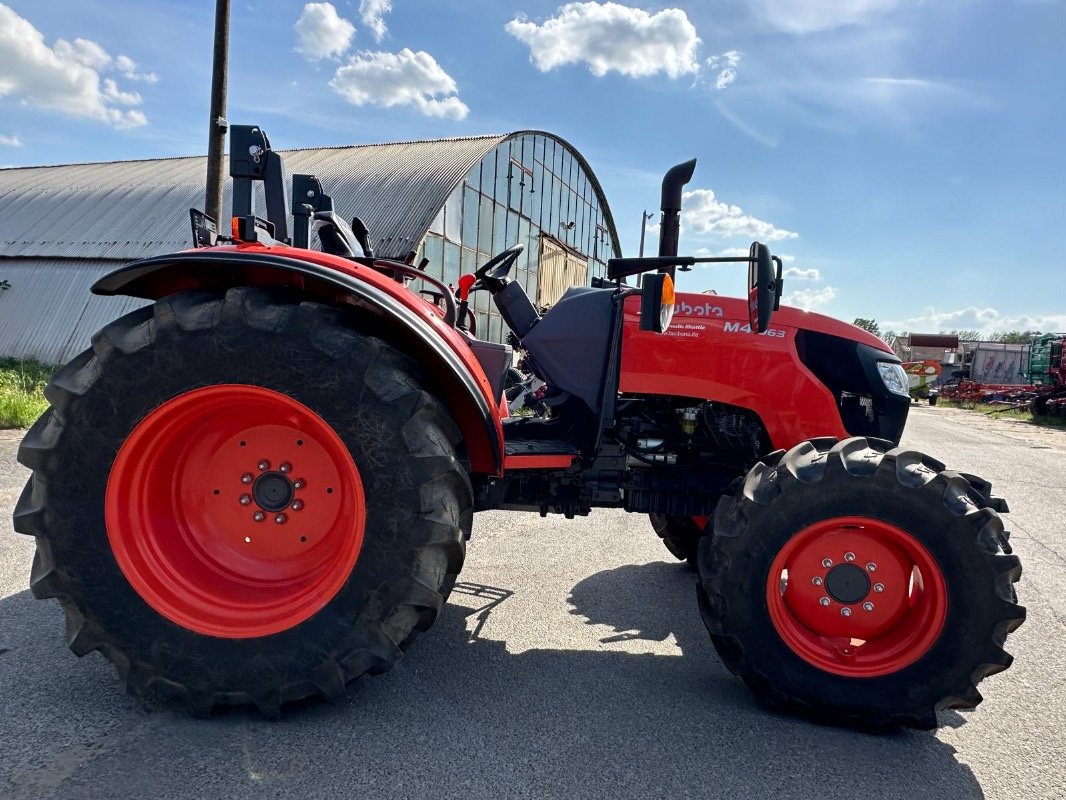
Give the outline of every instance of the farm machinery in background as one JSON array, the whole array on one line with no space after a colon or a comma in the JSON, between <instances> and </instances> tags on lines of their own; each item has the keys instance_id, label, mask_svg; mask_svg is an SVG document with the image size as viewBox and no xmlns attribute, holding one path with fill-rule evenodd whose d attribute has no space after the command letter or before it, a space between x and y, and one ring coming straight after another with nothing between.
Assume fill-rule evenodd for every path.
<instances>
[{"instance_id":1,"label":"farm machinery in background","mask_svg":"<svg viewBox=\"0 0 1066 800\"><path fill-rule=\"evenodd\" d=\"M943 364L931 358L919 361L902 362L902 366L908 377L909 385L909 394L913 400L927 399L930 405L936 405L937 391L933 386L943 373Z\"/></svg>"},{"instance_id":2,"label":"farm machinery in background","mask_svg":"<svg viewBox=\"0 0 1066 800\"><path fill-rule=\"evenodd\" d=\"M1066 417L1066 333L1048 333L1034 339L1030 346L1028 378L1034 386L1035 396L1029 400L1029 407L1034 416L1044 415Z\"/></svg>"},{"instance_id":3,"label":"farm machinery in background","mask_svg":"<svg viewBox=\"0 0 1066 800\"><path fill-rule=\"evenodd\" d=\"M936 727L941 709L975 707L982 699L977 684L1012 664L1005 640L1026 618L1013 589L1021 574L990 483L899 443L911 403L907 375L885 342L851 324L780 306L782 263L758 242L741 258L677 256L682 188L692 178L695 160L671 168L663 182L659 256L610 259L605 280L571 288L544 314L509 276L523 245L506 246L452 290L414 261L374 257L365 225L340 219L315 175L293 175L291 215L282 161L258 126L231 126L232 230L225 236L207 214L192 211L194 249L131 263L98 280L92 291L153 301L97 331L89 348L57 371L45 393L51 405L21 441L18 460L33 472L14 510L14 530L37 539L29 583L35 597L59 600L75 655L99 651L114 664L128 693L165 691L205 717L218 705L254 704L266 717L278 717L284 704L313 696L342 701L352 680L390 670L436 618L460 575L476 511L500 509L571 517L610 507L649 516L670 552L697 565L696 600L718 657L767 705L853 725ZM472 292L489 293L540 383L521 387L548 411L511 417L504 397L512 347L475 338L468 321ZM674 293L675 268L732 261L747 264L749 292L741 298ZM426 300L407 285L409 279L430 284L443 305ZM268 219L256 216L254 198L261 183Z\"/></svg>"},{"instance_id":4,"label":"farm machinery in background","mask_svg":"<svg viewBox=\"0 0 1066 800\"><path fill-rule=\"evenodd\" d=\"M1066 349L1066 333L1049 333L1035 337L1030 344L1027 360L1019 376L1023 382L1015 383L984 383L964 378L957 378L940 387L940 397L965 405L985 404L1002 406L1004 410L1028 408L1034 416L1066 416L1066 361L1063 354Z\"/></svg>"}]
</instances>

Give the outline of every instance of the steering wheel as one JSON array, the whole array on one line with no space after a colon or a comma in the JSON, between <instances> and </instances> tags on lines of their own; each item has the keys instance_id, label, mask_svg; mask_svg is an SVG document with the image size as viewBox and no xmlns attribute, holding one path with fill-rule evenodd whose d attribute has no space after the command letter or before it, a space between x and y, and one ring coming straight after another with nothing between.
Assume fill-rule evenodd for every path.
<instances>
[{"instance_id":1,"label":"steering wheel","mask_svg":"<svg viewBox=\"0 0 1066 800\"><path fill-rule=\"evenodd\" d=\"M478 269L474 274L476 281L471 287L471 291L486 288L492 291L498 290L506 279L510 270L524 249L524 245L516 244L493 257Z\"/></svg>"}]
</instances>

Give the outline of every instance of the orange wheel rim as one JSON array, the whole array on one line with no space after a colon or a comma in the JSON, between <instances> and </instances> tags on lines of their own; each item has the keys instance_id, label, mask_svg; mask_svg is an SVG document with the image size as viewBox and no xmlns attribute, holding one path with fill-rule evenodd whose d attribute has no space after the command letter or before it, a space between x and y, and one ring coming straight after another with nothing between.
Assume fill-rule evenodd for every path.
<instances>
[{"instance_id":1,"label":"orange wheel rim","mask_svg":"<svg viewBox=\"0 0 1066 800\"><path fill-rule=\"evenodd\" d=\"M825 671L849 677L877 677L897 672L923 657L938 640L946 618L948 599L946 584L939 566L924 546L909 532L883 521L862 517L836 517L808 526L793 536L783 547L770 568L765 589L771 622L786 645L805 661Z\"/></svg>"},{"instance_id":2,"label":"orange wheel rim","mask_svg":"<svg viewBox=\"0 0 1066 800\"><path fill-rule=\"evenodd\" d=\"M324 608L347 581L361 550L365 521L365 496L359 472L345 444L329 424L307 406L279 392L248 385L219 385L193 390L168 401L145 416L122 445L109 475L105 501L105 518L110 545L121 570L138 595L160 615L194 632L224 638L246 638L272 635L302 623Z\"/></svg>"}]
</instances>

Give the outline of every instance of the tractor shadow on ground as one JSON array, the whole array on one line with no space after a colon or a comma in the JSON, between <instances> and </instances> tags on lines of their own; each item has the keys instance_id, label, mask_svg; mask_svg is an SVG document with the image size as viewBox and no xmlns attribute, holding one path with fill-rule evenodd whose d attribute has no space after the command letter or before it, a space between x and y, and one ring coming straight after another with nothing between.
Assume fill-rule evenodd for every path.
<instances>
[{"instance_id":1,"label":"tractor shadow on ground","mask_svg":"<svg viewBox=\"0 0 1066 800\"><path fill-rule=\"evenodd\" d=\"M6 688L1 724L0 795L7 797L91 797L105 785L114 796L175 797L486 797L853 798L858 796L976 798L985 796L970 769L956 760L953 748L929 733L908 731L876 736L765 712L717 660L696 609L692 574L679 565L659 562L604 570L576 583L570 595L571 613L596 630L597 649L525 649L492 639L497 615L510 615L509 628L544 625L534 606L517 602L512 589L462 582L435 626L391 674L357 681L342 704L306 703L288 709L281 722L269 723L242 709L206 721L191 719L171 704L144 704L120 694L110 667L99 655L78 661L64 646L59 608L22 593L0 600L0 682ZM632 652L643 640L673 654Z\"/></svg>"}]
</instances>

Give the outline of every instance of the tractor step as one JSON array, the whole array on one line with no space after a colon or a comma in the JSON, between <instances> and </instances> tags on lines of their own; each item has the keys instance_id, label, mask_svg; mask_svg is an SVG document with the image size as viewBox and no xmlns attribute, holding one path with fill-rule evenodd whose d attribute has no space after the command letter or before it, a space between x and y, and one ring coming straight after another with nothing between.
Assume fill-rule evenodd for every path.
<instances>
[{"instance_id":1,"label":"tractor step","mask_svg":"<svg viewBox=\"0 0 1066 800\"><path fill-rule=\"evenodd\" d=\"M571 443L564 440L551 439L537 440L516 440L506 441L506 456L544 455L561 455L578 456L578 450Z\"/></svg>"}]
</instances>

